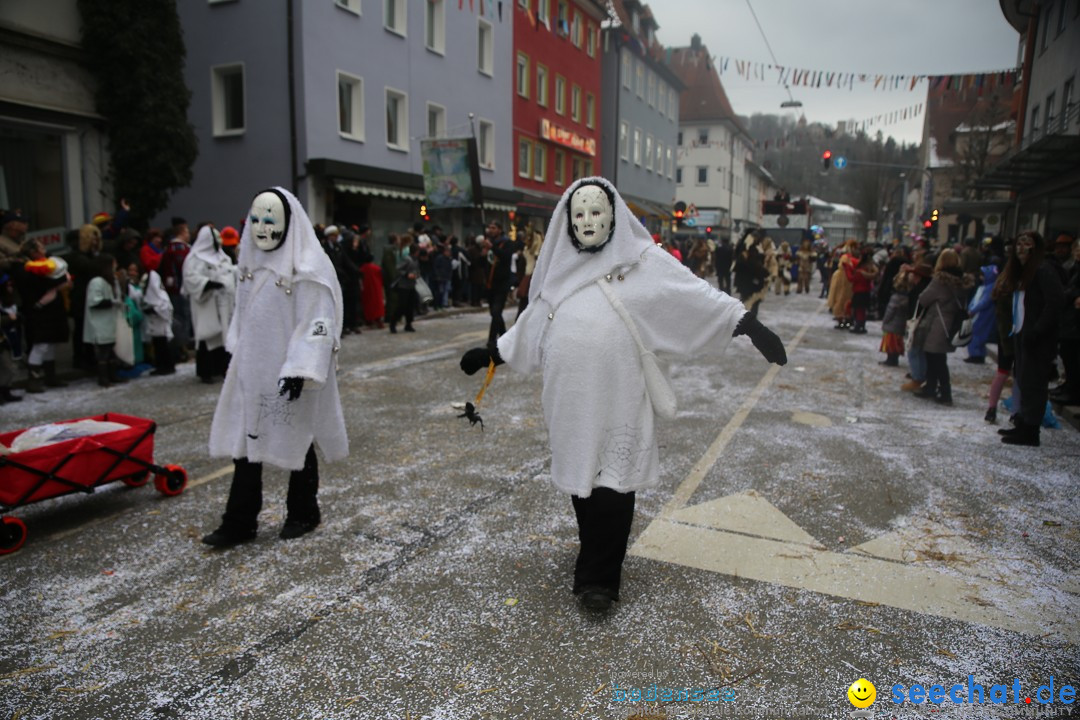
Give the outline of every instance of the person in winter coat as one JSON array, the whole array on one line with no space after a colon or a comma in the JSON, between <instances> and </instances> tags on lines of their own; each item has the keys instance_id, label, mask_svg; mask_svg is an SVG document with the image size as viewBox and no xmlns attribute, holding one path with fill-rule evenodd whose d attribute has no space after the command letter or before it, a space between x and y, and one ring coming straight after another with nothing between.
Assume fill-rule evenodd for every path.
<instances>
[{"instance_id":1,"label":"person in winter coat","mask_svg":"<svg viewBox=\"0 0 1080 720\"><path fill-rule=\"evenodd\" d=\"M1039 446L1041 424L1048 398L1049 369L1056 353L1058 323L1065 296L1058 274L1046 260L1046 252L1042 235L1032 230L1018 235L1014 254L1004 269L1013 287L1013 315L1012 336L1014 340L1015 371L1020 393L1020 413L1015 427L999 431L1005 444Z\"/></svg>"},{"instance_id":2,"label":"person in winter coat","mask_svg":"<svg viewBox=\"0 0 1080 720\"><path fill-rule=\"evenodd\" d=\"M1080 262L1076 261L1080 253L1080 242L1072 241L1073 254L1071 267L1067 268L1067 281L1065 285L1065 302L1062 308L1059 326L1059 352L1065 373L1065 382L1050 392L1050 398L1055 402L1070 405L1080 405ZM1058 237L1058 246L1061 246L1061 237Z\"/></svg>"},{"instance_id":3,"label":"person in winter coat","mask_svg":"<svg viewBox=\"0 0 1080 720\"><path fill-rule=\"evenodd\" d=\"M173 309L169 295L164 289L160 276L156 270L149 270L144 278L142 307L143 313L143 335L151 338L155 368L151 371L150 375L170 375L175 373L175 366L169 341L172 337L172 321Z\"/></svg>"},{"instance_id":4,"label":"person in winter coat","mask_svg":"<svg viewBox=\"0 0 1080 720\"><path fill-rule=\"evenodd\" d=\"M758 246L756 235L748 232L737 244L735 250L734 277L734 285L740 299L751 316L756 318L759 306L767 292L768 272L764 264L764 258Z\"/></svg>"},{"instance_id":5,"label":"person in winter coat","mask_svg":"<svg viewBox=\"0 0 1080 720\"><path fill-rule=\"evenodd\" d=\"M809 237L804 237L801 242L799 250L795 252L797 267L797 294L810 293L810 285L815 265L816 254L813 249L812 244L812 239Z\"/></svg>"},{"instance_id":6,"label":"person in winter coat","mask_svg":"<svg viewBox=\"0 0 1080 720\"><path fill-rule=\"evenodd\" d=\"M575 568L573 591L588 610L605 611L619 598L621 570L631 526L636 491L658 485L659 470L654 403L671 411L658 396L658 378L648 381L640 357L642 352L659 352L682 356L724 349L733 336L746 334L768 361L784 364L787 358L781 340L746 312L741 303L701 280L656 245L608 180L594 177L576 181L565 191L552 217L533 276L528 309L495 346L469 349L460 361L467 374L505 362L516 371L543 375L542 403L552 450L551 478L558 489L570 495L578 522L581 545Z\"/></svg>"},{"instance_id":7,"label":"person in winter coat","mask_svg":"<svg viewBox=\"0 0 1080 720\"><path fill-rule=\"evenodd\" d=\"M117 374L118 365L113 351L117 333L117 308L123 305L124 301L119 296L115 281L116 263L114 258L107 254L100 254L95 259L95 276L88 282L84 307L83 340L86 345L93 348L97 369L98 384L104 388L120 382L127 382L118 378Z\"/></svg>"},{"instance_id":8,"label":"person in winter coat","mask_svg":"<svg viewBox=\"0 0 1080 720\"><path fill-rule=\"evenodd\" d=\"M853 286L847 272L848 266L853 265L857 262L857 242L853 239L849 239L841 250L831 277L828 298L829 307L836 322L835 329L848 329L853 326L851 316L851 304L853 293Z\"/></svg>"},{"instance_id":9,"label":"person in winter coat","mask_svg":"<svg viewBox=\"0 0 1080 720\"><path fill-rule=\"evenodd\" d=\"M314 530L322 520L317 498L319 480L316 446L328 463L348 456L348 444L336 379L337 359L343 322L343 303L335 269L321 246L305 210L295 196L279 186L256 194L241 238L236 308L224 343L232 359L212 422L209 447L210 456L233 458L234 474L221 526L201 540L214 547L225 547L255 539L262 500L262 468L266 462L290 471L285 523L279 534L282 539L295 539Z\"/></svg>"},{"instance_id":10,"label":"person in winter coat","mask_svg":"<svg viewBox=\"0 0 1080 720\"><path fill-rule=\"evenodd\" d=\"M157 271L162 261L162 257L164 252L164 240L161 230L153 228L147 232L143 246L140 250L139 255L141 265L144 270L149 271L153 270Z\"/></svg>"},{"instance_id":11,"label":"person in winter coat","mask_svg":"<svg viewBox=\"0 0 1080 720\"><path fill-rule=\"evenodd\" d=\"M1005 272L1000 272L991 291L991 297L994 308L998 352L997 353L997 368L989 389L989 405L983 420L991 424L997 424L997 408L1003 388L1013 370L1014 362L1014 342L1011 336L1012 328L1012 306L1013 280ZM1011 242L1002 249L1007 263L1015 251L1015 244ZM1016 402L1020 399L1017 395Z\"/></svg>"},{"instance_id":12,"label":"person in winter coat","mask_svg":"<svg viewBox=\"0 0 1080 720\"><path fill-rule=\"evenodd\" d=\"M844 271L851 286L851 305L852 325L849 332L859 334L866 334L866 319L871 300L872 283L877 274L877 268L873 261L871 249L867 247L862 250L858 259L843 266Z\"/></svg>"},{"instance_id":13,"label":"person in winter coat","mask_svg":"<svg viewBox=\"0 0 1080 720\"><path fill-rule=\"evenodd\" d=\"M907 304L907 320L914 322L917 316L920 320L925 311L918 305L918 298L930 283L934 273L934 266L921 257L912 265L906 265L902 267L907 274L909 288L907 292L909 300ZM901 390L911 392L919 391L926 382L926 356L921 344L913 341L906 348L909 371L909 380L901 386Z\"/></svg>"},{"instance_id":14,"label":"person in winter coat","mask_svg":"<svg viewBox=\"0 0 1080 720\"><path fill-rule=\"evenodd\" d=\"M992 295L993 288L999 274L997 266L993 265L987 265L980 268L982 281L968 305L967 309L969 316L974 317L972 337L967 347L968 357L964 359L964 363L979 364L984 364L987 352L986 345L993 335L996 327L995 310Z\"/></svg>"},{"instance_id":15,"label":"person in winter coat","mask_svg":"<svg viewBox=\"0 0 1080 720\"><path fill-rule=\"evenodd\" d=\"M364 320L368 326L380 329L384 328L383 321L386 316L386 307L382 271L375 261L369 245L371 230L366 226L362 226L354 239L353 251L359 264L361 279L361 302Z\"/></svg>"},{"instance_id":16,"label":"person in winter coat","mask_svg":"<svg viewBox=\"0 0 1080 720\"><path fill-rule=\"evenodd\" d=\"M394 310L389 321L389 329L391 333L397 333L397 324L404 316L405 322L404 331L409 332L415 332L413 325L414 316L417 302L416 297L416 281L419 276L419 266L415 259L411 257L411 245L412 237L406 233L399 236L393 236L400 244L396 257L395 277L393 287L395 297Z\"/></svg>"},{"instance_id":17,"label":"person in winter coat","mask_svg":"<svg viewBox=\"0 0 1080 720\"><path fill-rule=\"evenodd\" d=\"M919 295L918 302L923 309L923 314L916 332L916 341L926 355L926 373L925 386L914 394L921 398L934 400L943 405L952 405L952 395L951 380L947 363L947 354L955 350L950 341L954 328L958 325L957 320L966 314L964 303L966 291L958 253L948 249L941 252L936 263L933 277L926 289Z\"/></svg>"},{"instance_id":18,"label":"person in winter coat","mask_svg":"<svg viewBox=\"0 0 1080 720\"><path fill-rule=\"evenodd\" d=\"M907 309L909 298L905 291L908 289L908 281L906 273L899 273L893 279L893 285L896 291L891 294L882 321L883 336L880 348L881 352L886 353L886 359L880 363L886 366L895 367L899 365L898 359L904 352L904 338L907 316Z\"/></svg>"},{"instance_id":19,"label":"person in winter coat","mask_svg":"<svg viewBox=\"0 0 1080 720\"><path fill-rule=\"evenodd\" d=\"M780 245L776 254L776 262L777 268L774 285L775 289L775 294L780 295L782 290L785 296L790 294L791 276L791 269L793 262L793 257L788 243L784 240Z\"/></svg>"},{"instance_id":20,"label":"person in winter coat","mask_svg":"<svg viewBox=\"0 0 1080 720\"><path fill-rule=\"evenodd\" d=\"M719 291L731 294L731 273L734 256L734 250L730 239L725 236L720 241L715 248L713 256Z\"/></svg>"},{"instance_id":21,"label":"person in winter coat","mask_svg":"<svg viewBox=\"0 0 1080 720\"><path fill-rule=\"evenodd\" d=\"M35 239L23 242L22 254L30 260L25 263L23 272L18 275L17 288L23 303L23 316L29 353L27 360L29 368L29 377L26 387L27 392L36 393L43 392L46 387L63 387L68 385L56 376L56 346L67 342L69 335L68 319L62 293L72 286L67 264L63 258L48 258L41 242Z\"/></svg>"},{"instance_id":22,"label":"person in winter coat","mask_svg":"<svg viewBox=\"0 0 1080 720\"><path fill-rule=\"evenodd\" d=\"M196 374L201 381L208 384L213 383L216 377L225 375L229 362L224 340L234 311L238 271L229 256L223 251L219 232L209 224L199 230L195 242L184 261L182 269L182 293L190 302L196 349Z\"/></svg>"},{"instance_id":23,"label":"person in winter coat","mask_svg":"<svg viewBox=\"0 0 1080 720\"><path fill-rule=\"evenodd\" d=\"M11 390L16 370L15 361L21 356L22 340L20 332L21 318L18 311L20 303L14 282L8 273L0 273L0 405L22 401L22 397L13 394Z\"/></svg>"},{"instance_id":24,"label":"person in winter coat","mask_svg":"<svg viewBox=\"0 0 1080 720\"><path fill-rule=\"evenodd\" d=\"M73 347L74 366L91 372L97 365L93 348L83 342L84 331L86 290L91 280L97 272L97 264L96 259L102 251L102 239L100 230L94 224L85 224L78 229L75 249L66 258L73 283L70 296L71 302L70 312L74 322Z\"/></svg>"}]
</instances>

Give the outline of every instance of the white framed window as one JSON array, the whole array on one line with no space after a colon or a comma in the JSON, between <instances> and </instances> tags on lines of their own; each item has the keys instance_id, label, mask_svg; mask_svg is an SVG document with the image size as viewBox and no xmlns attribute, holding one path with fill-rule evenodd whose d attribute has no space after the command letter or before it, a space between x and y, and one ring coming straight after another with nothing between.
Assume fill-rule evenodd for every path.
<instances>
[{"instance_id":1,"label":"white framed window","mask_svg":"<svg viewBox=\"0 0 1080 720\"><path fill-rule=\"evenodd\" d=\"M213 134L216 138L243 134L246 130L245 107L245 71L243 62L211 67L211 107Z\"/></svg>"},{"instance_id":2,"label":"white framed window","mask_svg":"<svg viewBox=\"0 0 1080 720\"><path fill-rule=\"evenodd\" d=\"M446 137L446 108L440 104L429 102L427 104L427 134L429 138L441 138Z\"/></svg>"},{"instance_id":3,"label":"white framed window","mask_svg":"<svg viewBox=\"0 0 1080 720\"><path fill-rule=\"evenodd\" d=\"M478 18L478 70L483 73L489 76L493 76L493 27L491 23L482 18Z\"/></svg>"},{"instance_id":4,"label":"white framed window","mask_svg":"<svg viewBox=\"0 0 1080 720\"><path fill-rule=\"evenodd\" d=\"M648 71L647 85L648 87L648 102L649 106L656 107L656 101L657 79L655 73Z\"/></svg>"},{"instance_id":5,"label":"white framed window","mask_svg":"<svg viewBox=\"0 0 1080 720\"><path fill-rule=\"evenodd\" d=\"M564 115L566 110L565 106L566 100L566 80L560 75L556 74L554 86L555 98L555 110L557 114Z\"/></svg>"},{"instance_id":6,"label":"white framed window","mask_svg":"<svg viewBox=\"0 0 1080 720\"><path fill-rule=\"evenodd\" d=\"M571 118L576 122L581 122L581 88L575 84L571 89Z\"/></svg>"},{"instance_id":7,"label":"white framed window","mask_svg":"<svg viewBox=\"0 0 1080 720\"><path fill-rule=\"evenodd\" d=\"M645 95L645 71L644 64L639 60L635 59L636 93L638 97L644 99Z\"/></svg>"},{"instance_id":8,"label":"white framed window","mask_svg":"<svg viewBox=\"0 0 1080 720\"><path fill-rule=\"evenodd\" d=\"M517 52L516 73L516 91L518 96L525 98L529 98L529 89L530 67L529 58L525 53Z\"/></svg>"},{"instance_id":9,"label":"white framed window","mask_svg":"<svg viewBox=\"0 0 1080 720\"><path fill-rule=\"evenodd\" d=\"M1055 111L1056 93L1050 93L1046 100L1046 121L1045 123L1048 135L1054 131L1053 127L1055 120Z\"/></svg>"},{"instance_id":10,"label":"white framed window","mask_svg":"<svg viewBox=\"0 0 1080 720\"><path fill-rule=\"evenodd\" d=\"M569 5L567 0L557 0L557 21L556 34L568 35L570 31L569 20Z\"/></svg>"},{"instance_id":11,"label":"white framed window","mask_svg":"<svg viewBox=\"0 0 1080 720\"><path fill-rule=\"evenodd\" d=\"M676 185L683 185L683 170L682 166L676 167Z\"/></svg>"},{"instance_id":12,"label":"white framed window","mask_svg":"<svg viewBox=\"0 0 1080 720\"><path fill-rule=\"evenodd\" d=\"M478 122L478 160L481 168L487 170L495 170L495 160L494 153L495 149L494 126L491 121L480 119Z\"/></svg>"},{"instance_id":13,"label":"white framed window","mask_svg":"<svg viewBox=\"0 0 1080 720\"><path fill-rule=\"evenodd\" d=\"M707 146L709 142L709 132L708 128L699 128L697 134L697 140L698 146Z\"/></svg>"},{"instance_id":14,"label":"white framed window","mask_svg":"<svg viewBox=\"0 0 1080 720\"><path fill-rule=\"evenodd\" d=\"M544 107L548 106L549 99L548 78L548 69L543 65L537 63L536 68L536 98L537 104Z\"/></svg>"},{"instance_id":15,"label":"white framed window","mask_svg":"<svg viewBox=\"0 0 1080 720\"><path fill-rule=\"evenodd\" d=\"M642 163L642 132L640 128L635 128L633 135L633 161L635 165L640 166Z\"/></svg>"},{"instance_id":16,"label":"white framed window","mask_svg":"<svg viewBox=\"0 0 1080 720\"><path fill-rule=\"evenodd\" d=\"M666 115L667 95L667 91L662 87L660 86L657 100L658 100L657 106L660 114L662 116Z\"/></svg>"},{"instance_id":17,"label":"white framed window","mask_svg":"<svg viewBox=\"0 0 1080 720\"><path fill-rule=\"evenodd\" d=\"M590 93L586 93L585 123L588 128L595 128L595 96Z\"/></svg>"},{"instance_id":18,"label":"white framed window","mask_svg":"<svg viewBox=\"0 0 1080 720\"><path fill-rule=\"evenodd\" d=\"M622 59L621 63L622 67L622 84L624 88L631 89L632 85L632 68L631 57L628 51L624 50L622 53Z\"/></svg>"},{"instance_id":19,"label":"white framed window","mask_svg":"<svg viewBox=\"0 0 1080 720\"><path fill-rule=\"evenodd\" d=\"M408 105L407 94L402 91L387 87L385 92L386 142L391 149L407 152L409 135L408 126Z\"/></svg>"},{"instance_id":20,"label":"white framed window","mask_svg":"<svg viewBox=\"0 0 1080 720\"><path fill-rule=\"evenodd\" d=\"M1031 112L1031 132L1030 136L1032 141L1038 139L1040 127L1039 129L1040 106L1036 105Z\"/></svg>"},{"instance_id":21,"label":"white framed window","mask_svg":"<svg viewBox=\"0 0 1080 720\"><path fill-rule=\"evenodd\" d=\"M674 122L678 107L678 102L675 90L671 89L669 92L669 108L668 117Z\"/></svg>"},{"instance_id":22,"label":"white framed window","mask_svg":"<svg viewBox=\"0 0 1080 720\"><path fill-rule=\"evenodd\" d=\"M662 176L664 171L663 143L658 140L657 139L655 147L655 171Z\"/></svg>"},{"instance_id":23,"label":"white framed window","mask_svg":"<svg viewBox=\"0 0 1080 720\"><path fill-rule=\"evenodd\" d=\"M337 72L339 134L343 137L351 140L364 141L363 78L340 71Z\"/></svg>"},{"instance_id":24,"label":"white framed window","mask_svg":"<svg viewBox=\"0 0 1080 720\"><path fill-rule=\"evenodd\" d=\"M554 175L553 180L555 185L562 186L565 184L565 153L559 150L555 150L554 155Z\"/></svg>"},{"instance_id":25,"label":"white framed window","mask_svg":"<svg viewBox=\"0 0 1080 720\"><path fill-rule=\"evenodd\" d=\"M543 183L546 179L546 148L544 144L540 142L533 143L533 179Z\"/></svg>"},{"instance_id":26,"label":"white framed window","mask_svg":"<svg viewBox=\"0 0 1080 720\"><path fill-rule=\"evenodd\" d=\"M619 130L619 153L622 160L629 160L629 126L627 121L620 121Z\"/></svg>"},{"instance_id":27,"label":"white framed window","mask_svg":"<svg viewBox=\"0 0 1080 720\"><path fill-rule=\"evenodd\" d=\"M538 0L537 5L537 17L538 21L547 25L550 23L550 0Z\"/></svg>"},{"instance_id":28,"label":"white framed window","mask_svg":"<svg viewBox=\"0 0 1080 720\"><path fill-rule=\"evenodd\" d=\"M439 54L445 54L445 30L446 4L445 0L426 0L425 5L425 48Z\"/></svg>"},{"instance_id":29,"label":"white framed window","mask_svg":"<svg viewBox=\"0 0 1080 720\"><path fill-rule=\"evenodd\" d=\"M645 157L645 166L647 171L652 171L654 167L653 156L653 148L654 140L653 135L650 134L646 136L644 153Z\"/></svg>"},{"instance_id":30,"label":"white framed window","mask_svg":"<svg viewBox=\"0 0 1080 720\"><path fill-rule=\"evenodd\" d=\"M595 57L596 47L596 30L592 23L587 23L586 28L586 33L585 42L587 55L590 57Z\"/></svg>"},{"instance_id":31,"label":"white framed window","mask_svg":"<svg viewBox=\"0 0 1080 720\"><path fill-rule=\"evenodd\" d=\"M667 170L667 175L670 180L674 177L673 166L673 151L671 147L666 148Z\"/></svg>"},{"instance_id":32,"label":"white framed window","mask_svg":"<svg viewBox=\"0 0 1080 720\"><path fill-rule=\"evenodd\" d=\"M683 145L683 133L682 131L678 131L677 136L677 145L680 147L684 146Z\"/></svg>"},{"instance_id":33,"label":"white framed window","mask_svg":"<svg viewBox=\"0 0 1080 720\"><path fill-rule=\"evenodd\" d=\"M518 173L521 178L531 178L532 144L529 139L523 137L519 138Z\"/></svg>"},{"instance_id":34,"label":"white framed window","mask_svg":"<svg viewBox=\"0 0 1080 720\"><path fill-rule=\"evenodd\" d=\"M571 28L571 39L573 44L580 49L582 46L582 18L580 12L574 12Z\"/></svg>"},{"instance_id":35,"label":"white framed window","mask_svg":"<svg viewBox=\"0 0 1080 720\"><path fill-rule=\"evenodd\" d=\"M351 12L357 15L361 15L361 0L335 0L335 5L343 9Z\"/></svg>"},{"instance_id":36,"label":"white framed window","mask_svg":"<svg viewBox=\"0 0 1080 720\"><path fill-rule=\"evenodd\" d=\"M1061 132L1065 133L1069 130L1070 114L1072 110L1073 102L1074 78L1070 77L1064 84L1063 89L1062 109L1061 118Z\"/></svg>"},{"instance_id":37,"label":"white framed window","mask_svg":"<svg viewBox=\"0 0 1080 720\"><path fill-rule=\"evenodd\" d=\"M708 166L697 166L697 185L706 185L708 181Z\"/></svg>"},{"instance_id":38,"label":"white framed window","mask_svg":"<svg viewBox=\"0 0 1080 720\"><path fill-rule=\"evenodd\" d=\"M406 37L407 19L406 0L383 0L384 10L384 28L403 37Z\"/></svg>"}]
</instances>

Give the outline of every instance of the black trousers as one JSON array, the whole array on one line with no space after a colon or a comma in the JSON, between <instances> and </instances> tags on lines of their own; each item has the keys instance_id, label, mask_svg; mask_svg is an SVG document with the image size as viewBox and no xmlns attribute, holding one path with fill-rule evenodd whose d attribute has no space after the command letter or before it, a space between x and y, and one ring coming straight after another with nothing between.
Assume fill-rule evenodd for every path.
<instances>
[{"instance_id":1,"label":"black trousers","mask_svg":"<svg viewBox=\"0 0 1080 720\"><path fill-rule=\"evenodd\" d=\"M572 495L572 501L578 523L580 546L575 568L573 592L578 594L591 589L603 589L618 601L622 566L626 553L633 516L635 497L635 492L622 493L606 488L595 488L587 499Z\"/></svg>"},{"instance_id":2,"label":"black trousers","mask_svg":"<svg viewBox=\"0 0 1080 720\"><path fill-rule=\"evenodd\" d=\"M411 327L413 322L416 304L416 292L415 288L403 288L399 287L395 289L397 300L393 313L390 319L390 327L396 327L398 321L404 316L406 329Z\"/></svg>"},{"instance_id":3,"label":"black trousers","mask_svg":"<svg viewBox=\"0 0 1080 720\"><path fill-rule=\"evenodd\" d=\"M506 332L506 326L503 318L503 314L509 293L509 289L493 289L490 291L489 300L489 308L491 316L491 321L489 331L489 338L488 342L489 346L494 346L500 336Z\"/></svg>"},{"instance_id":4,"label":"black trousers","mask_svg":"<svg viewBox=\"0 0 1080 720\"><path fill-rule=\"evenodd\" d=\"M723 270L718 268L717 270L718 284L718 289L728 294L732 294L731 287L731 274L730 269Z\"/></svg>"},{"instance_id":5,"label":"black trousers","mask_svg":"<svg viewBox=\"0 0 1080 720\"><path fill-rule=\"evenodd\" d=\"M244 458L234 459L234 474L222 524L238 531L255 531L257 527L257 518L262 506L262 463L251 462ZM287 512L286 521L317 522L321 519L317 501L318 481L318 466L313 444L306 453L303 469L290 472L286 506Z\"/></svg>"},{"instance_id":6,"label":"black trousers","mask_svg":"<svg viewBox=\"0 0 1080 720\"><path fill-rule=\"evenodd\" d=\"M1059 340L1059 356L1061 357L1065 373L1065 386L1071 399L1080 398L1080 339L1067 338Z\"/></svg>"},{"instance_id":7,"label":"black trousers","mask_svg":"<svg viewBox=\"0 0 1080 720\"><path fill-rule=\"evenodd\" d=\"M341 284L343 307L343 319L344 329L352 329L359 326L358 314L359 300L359 280L356 278L351 278Z\"/></svg>"},{"instance_id":8,"label":"black trousers","mask_svg":"<svg viewBox=\"0 0 1080 720\"><path fill-rule=\"evenodd\" d=\"M155 369L161 372L170 372L174 370L175 366L168 338L164 336L153 336L152 342L154 353L154 359Z\"/></svg>"},{"instance_id":9,"label":"black trousers","mask_svg":"<svg viewBox=\"0 0 1080 720\"><path fill-rule=\"evenodd\" d=\"M199 378L209 380L217 376L224 376L228 367L230 357L223 345L210 351L205 341L199 341L196 351L196 374Z\"/></svg>"},{"instance_id":10,"label":"black trousers","mask_svg":"<svg viewBox=\"0 0 1080 720\"><path fill-rule=\"evenodd\" d=\"M951 401L951 380L947 362L947 354L926 352L925 356L927 365L926 382L923 392L930 394L935 394L939 397Z\"/></svg>"},{"instance_id":11,"label":"black trousers","mask_svg":"<svg viewBox=\"0 0 1080 720\"><path fill-rule=\"evenodd\" d=\"M1041 427L1049 392L1050 368L1056 353L1056 341L1028 342L1022 331L1020 336L1015 339L1015 368L1014 372L1020 391L1020 416L1025 425L1037 428Z\"/></svg>"}]
</instances>

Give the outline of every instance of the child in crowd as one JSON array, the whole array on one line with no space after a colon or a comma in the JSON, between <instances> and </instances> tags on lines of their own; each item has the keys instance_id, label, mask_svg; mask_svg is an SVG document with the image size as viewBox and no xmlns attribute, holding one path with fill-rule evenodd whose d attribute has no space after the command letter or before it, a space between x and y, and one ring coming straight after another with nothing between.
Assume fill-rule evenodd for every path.
<instances>
[{"instance_id":1,"label":"child in crowd","mask_svg":"<svg viewBox=\"0 0 1080 720\"><path fill-rule=\"evenodd\" d=\"M848 265L844 268L852 287L852 293L851 306L854 326L850 328L850 332L863 335L867 332L866 327L867 311L870 306L872 283L877 274L877 268L873 262L871 249L868 247L863 249L857 262Z\"/></svg>"},{"instance_id":2,"label":"child in crowd","mask_svg":"<svg viewBox=\"0 0 1080 720\"><path fill-rule=\"evenodd\" d=\"M83 342L94 347L95 360L97 364L98 384L103 387L109 387L118 382L127 382L117 377L117 364L113 355L117 334L117 309L124 301L118 298L115 281L117 267L115 259L111 255L101 254L94 259L94 276L87 287L83 333Z\"/></svg>"},{"instance_id":3,"label":"child in crowd","mask_svg":"<svg viewBox=\"0 0 1080 720\"><path fill-rule=\"evenodd\" d=\"M886 309L882 323L883 336L880 351L886 353L886 360L880 362L883 366L895 367L899 365L898 359L904 352L904 337L909 299L908 291L910 287L906 272L899 272L893 281L893 290Z\"/></svg>"},{"instance_id":4,"label":"child in crowd","mask_svg":"<svg viewBox=\"0 0 1080 720\"><path fill-rule=\"evenodd\" d=\"M169 295L164 289L161 278L156 270L149 270L145 275L142 304L144 323L144 335L151 338L155 368L150 375L170 375L175 373L175 366L169 342L173 336L172 326L173 308Z\"/></svg>"}]
</instances>

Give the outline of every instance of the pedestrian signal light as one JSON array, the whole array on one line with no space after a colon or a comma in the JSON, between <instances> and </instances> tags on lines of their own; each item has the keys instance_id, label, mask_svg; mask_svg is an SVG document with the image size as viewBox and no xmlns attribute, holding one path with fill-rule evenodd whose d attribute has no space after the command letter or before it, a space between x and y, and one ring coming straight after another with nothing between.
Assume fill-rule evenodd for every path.
<instances>
[{"instance_id":1,"label":"pedestrian signal light","mask_svg":"<svg viewBox=\"0 0 1080 720\"><path fill-rule=\"evenodd\" d=\"M832 154L831 150L825 150L822 155L822 159L823 169L827 170L831 167L832 163Z\"/></svg>"},{"instance_id":2,"label":"pedestrian signal light","mask_svg":"<svg viewBox=\"0 0 1080 720\"><path fill-rule=\"evenodd\" d=\"M923 224L924 228L929 229L933 226L933 222L930 220L926 220Z\"/></svg>"}]
</instances>

